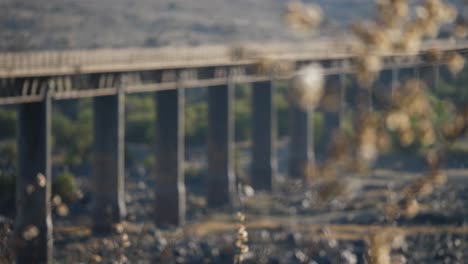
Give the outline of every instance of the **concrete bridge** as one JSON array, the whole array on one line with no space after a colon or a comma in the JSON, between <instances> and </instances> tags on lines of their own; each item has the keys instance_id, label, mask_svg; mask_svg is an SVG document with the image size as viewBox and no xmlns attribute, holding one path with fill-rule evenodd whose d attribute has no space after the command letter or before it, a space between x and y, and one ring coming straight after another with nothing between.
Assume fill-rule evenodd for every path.
<instances>
[{"instance_id":1,"label":"concrete bridge","mask_svg":"<svg viewBox=\"0 0 468 264\"><path fill-rule=\"evenodd\" d=\"M352 56L346 46L331 43L303 46L287 44L265 45L247 45L243 47L209 46L185 48L102 50L49 52L0 53L0 105L16 104L18 111L17 141L19 158L17 179L15 232L17 239L17 263L52 262L51 175L51 101L64 99L93 97L94 116L93 171L92 181L94 192L93 224L95 232L106 232L126 215L124 198L125 186L124 167L125 95L132 93L150 93L155 94L157 118L157 133L156 156L157 164L154 211L154 220L157 225L183 225L185 217L185 189L183 177L184 161L184 88L208 87L208 176L206 180L207 202L212 207L230 205L235 194L236 182L233 166L234 113L234 83L253 83L252 183L254 188L270 190L276 173L275 146L276 130L272 83L281 79L288 79L295 70L311 62L322 63L326 74L327 87L335 87L342 95L346 89L344 79L353 75ZM440 64L426 61L421 54L387 54L380 80L388 85L409 76L422 76L437 82ZM290 142L289 173L291 177L304 177L302 168L310 161L311 155L308 146L312 136L309 130L309 113L290 105ZM423 52L436 45L445 51L454 50L464 53L468 47L468 42L436 41L424 44ZM22 233L31 226L38 227L39 235L31 240L23 240ZM267 71L260 65L269 65Z\"/></svg>"}]
</instances>

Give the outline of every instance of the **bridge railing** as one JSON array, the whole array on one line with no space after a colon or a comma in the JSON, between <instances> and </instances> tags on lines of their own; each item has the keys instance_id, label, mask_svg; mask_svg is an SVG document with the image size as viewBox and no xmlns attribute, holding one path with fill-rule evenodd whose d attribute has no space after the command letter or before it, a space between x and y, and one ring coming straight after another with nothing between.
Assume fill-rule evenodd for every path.
<instances>
[{"instance_id":1,"label":"bridge railing","mask_svg":"<svg viewBox=\"0 0 468 264\"><path fill-rule=\"evenodd\" d=\"M0 77L18 77L22 75L34 76L58 74L77 72L88 67L99 66L106 66L102 71L112 71L116 65L128 65L130 71L133 67L143 66L147 63L157 63L159 68L170 67L184 67L186 63L197 62L198 65L228 63L235 60L255 59L261 57L270 57L295 59L300 56L317 57L327 58L333 55L346 53L346 49L334 44L332 50L329 45L303 45L281 44L270 45L246 44L237 46L218 45L194 47L176 47L125 49L110 49L67 51L49 51L0 53ZM232 51L238 48L242 49L247 57L234 58Z\"/></svg>"}]
</instances>

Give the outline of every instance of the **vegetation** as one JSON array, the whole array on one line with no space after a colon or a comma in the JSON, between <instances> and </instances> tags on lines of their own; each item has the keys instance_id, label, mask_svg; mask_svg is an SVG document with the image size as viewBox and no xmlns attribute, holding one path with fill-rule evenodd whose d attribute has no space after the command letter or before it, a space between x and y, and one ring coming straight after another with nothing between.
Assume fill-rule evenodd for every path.
<instances>
[{"instance_id":1,"label":"vegetation","mask_svg":"<svg viewBox=\"0 0 468 264\"><path fill-rule=\"evenodd\" d=\"M55 104L52 116L52 125L53 147L56 165L65 165L72 169L89 164L92 151L91 147L92 141L93 112L90 98L78 101L62 101ZM154 96L146 94L130 95L126 97L126 142L150 145L154 143L154 139L157 132L155 128L156 116ZM195 91L187 90L187 95L185 111L185 132L186 144L193 146L205 144L208 121L207 116L207 100L199 100L200 91ZM235 118L235 129L236 141L248 141L251 136L251 86L244 84L240 84L236 87ZM280 137L286 136L288 123L287 82L277 82L274 98L276 104L278 117L278 132ZM16 126L16 108L7 107L0 110L0 141L14 139ZM315 119L319 128L321 125L321 117L318 113ZM133 161L132 157L127 156L128 162Z\"/></svg>"},{"instance_id":2,"label":"vegetation","mask_svg":"<svg viewBox=\"0 0 468 264\"><path fill-rule=\"evenodd\" d=\"M90 100L85 100L80 102L76 116L76 121L71 117L64 114L63 110L57 109L58 111L53 111L52 122L52 127L53 147L56 153L64 153L63 163L72 168L79 166L88 162L91 153L92 133L92 122L93 114L90 105Z\"/></svg>"},{"instance_id":3,"label":"vegetation","mask_svg":"<svg viewBox=\"0 0 468 264\"><path fill-rule=\"evenodd\" d=\"M13 108L7 107L9 108L0 109L0 139L11 138L13 138L15 134L16 130L16 112L14 108Z\"/></svg>"},{"instance_id":4,"label":"vegetation","mask_svg":"<svg viewBox=\"0 0 468 264\"><path fill-rule=\"evenodd\" d=\"M74 175L70 172L65 170L61 173L53 180L52 185L52 190L53 194L57 195L66 203L72 203L78 201L80 198L80 192L76 183Z\"/></svg>"},{"instance_id":5,"label":"vegetation","mask_svg":"<svg viewBox=\"0 0 468 264\"><path fill-rule=\"evenodd\" d=\"M150 143L154 142L155 134L155 115L156 117L154 97L151 95L146 94L144 95L131 95L126 97L126 129L125 133L126 141L134 143Z\"/></svg>"},{"instance_id":6,"label":"vegetation","mask_svg":"<svg viewBox=\"0 0 468 264\"><path fill-rule=\"evenodd\" d=\"M62 155L61 162L72 168L88 163L91 152L92 134L92 109L90 100L80 100L74 114L67 102L61 103L53 112L52 129L54 153ZM141 95L131 95L126 97L126 142L141 144L153 144L156 132L155 127L156 114L154 98L150 95L145 94ZM452 103L463 102L467 97L465 89L456 89L468 79L468 70L464 70L452 83L441 77L439 86L431 92L431 103L435 112L434 120L435 124L441 125L454 119L452 108L456 107ZM188 92L185 110L185 136L187 145L203 145L206 139L207 119L207 100L192 100L196 97ZM237 141L249 141L251 132L251 86L244 84L239 84L236 89L235 116L235 137ZM287 136L288 122L288 109L287 92L288 82L280 81L275 84L274 100L277 112L277 128L279 137ZM9 107L0 109L0 140L6 140L15 138L16 122L16 109ZM322 114L318 111L314 114L315 129L315 140L319 142L324 132ZM416 145L404 146L397 144L401 150L417 150ZM353 132L351 122L349 120L345 128L350 136ZM352 89L348 89L348 101L352 100ZM350 120L351 116L346 119Z\"/></svg>"}]
</instances>

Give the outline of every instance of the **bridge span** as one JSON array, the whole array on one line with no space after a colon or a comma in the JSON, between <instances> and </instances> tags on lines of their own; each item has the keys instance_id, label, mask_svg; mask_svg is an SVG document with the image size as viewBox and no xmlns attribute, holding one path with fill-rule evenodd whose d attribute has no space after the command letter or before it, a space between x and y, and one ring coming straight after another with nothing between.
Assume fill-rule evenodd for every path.
<instances>
[{"instance_id":1,"label":"bridge span","mask_svg":"<svg viewBox=\"0 0 468 264\"><path fill-rule=\"evenodd\" d=\"M157 117L155 121L157 130L156 158L157 162L154 212L154 220L157 225L183 225L185 220L184 151L184 89L207 86L208 114L208 169L206 192L208 205L214 207L231 205L235 194L236 184L233 162L234 119L233 113L235 83L251 83L253 88L252 111L252 184L255 189L271 190L277 167L275 148L276 136L276 116L272 85L276 80L288 80L296 70L309 63L320 63L324 68L326 76L326 88L344 94L347 85L357 86L356 80L348 85L345 79L353 80L353 57L346 46L332 44L322 47L286 44L268 45L251 45L235 47L221 46L207 46L191 48L136 49L8 53L0 53L0 105L17 104L18 114L17 144L18 148L18 172L17 176L15 233L19 240L17 251L17 263L48 262L52 261L51 174L51 113L53 100L93 97L94 121L93 166L92 184L94 189L93 225L96 232L106 232L125 217L124 132L125 94L150 92L155 95ZM386 54L379 81L389 86L411 76L422 77L432 85L437 84L440 69L445 67L444 62L426 61L424 54L435 45L443 51L456 51L466 55L468 42L435 41L423 45L422 53L415 54ZM303 178L312 155L307 147L312 139L309 113L290 104L290 126L289 173L291 177ZM40 235L30 241L23 240L21 235L29 226L37 226ZM343 108L331 118L342 119Z\"/></svg>"}]
</instances>

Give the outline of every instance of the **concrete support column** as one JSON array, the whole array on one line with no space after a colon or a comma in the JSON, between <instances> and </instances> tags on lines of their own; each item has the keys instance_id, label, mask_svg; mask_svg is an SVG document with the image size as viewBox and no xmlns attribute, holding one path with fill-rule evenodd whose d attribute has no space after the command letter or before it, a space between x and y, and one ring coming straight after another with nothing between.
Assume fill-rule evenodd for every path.
<instances>
[{"instance_id":1,"label":"concrete support column","mask_svg":"<svg viewBox=\"0 0 468 264\"><path fill-rule=\"evenodd\" d=\"M421 77L420 70L420 66L418 65L416 66L414 66L414 78L418 79L419 81Z\"/></svg>"},{"instance_id":2,"label":"concrete support column","mask_svg":"<svg viewBox=\"0 0 468 264\"><path fill-rule=\"evenodd\" d=\"M393 95L395 90L399 87L401 83L400 81L399 72L396 60L395 62L394 61L395 65L394 64L392 68L391 79L391 94Z\"/></svg>"},{"instance_id":3,"label":"concrete support column","mask_svg":"<svg viewBox=\"0 0 468 264\"><path fill-rule=\"evenodd\" d=\"M289 150L289 174L291 178L306 179L308 178L309 168L315 166L315 158L313 146L313 125L312 118L313 112L309 112L293 104L290 104L289 109L289 133L290 137Z\"/></svg>"},{"instance_id":4,"label":"concrete support column","mask_svg":"<svg viewBox=\"0 0 468 264\"><path fill-rule=\"evenodd\" d=\"M234 103L234 85L231 83L227 85L208 87L208 137L207 141L208 149L208 175L206 184L207 198L208 205L212 207L217 207L231 204L235 190L234 155L234 113L233 109Z\"/></svg>"},{"instance_id":5,"label":"concrete support column","mask_svg":"<svg viewBox=\"0 0 468 264\"><path fill-rule=\"evenodd\" d=\"M20 264L25 263L53 263L53 248L52 225L50 197L51 199L51 99L46 92L46 96L43 102L25 104L19 105L18 112L18 133L17 137L18 155L18 173L16 181L16 216L15 220L16 252L16 263Z\"/></svg>"},{"instance_id":6,"label":"concrete support column","mask_svg":"<svg viewBox=\"0 0 468 264\"><path fill-rule=\"evenodd\" d=\"M252 120L252 156L251 179L252 186L256 189L271 190L277 167L276 152L276 113L274 105L273 87L271 81L267 81L263 82L258 82L253 84L253 88L252 109L253 113Z\"/></svg>"},{"instance_id":7,"label":"concrete support column","mask_svg":"<svg viewBox=\"0 0 468 264\"><path fill-rule=\"evenodd\" d=\"M378 78L375 83L374 88L374 94L375 92L377 98L379 98L378 102L379 104L375 106L379 110L386 106L390 101L393 94L394 90L398 83L398 81L395 77L395 71L392 69L383 69L379 74Z\"/></svg>"},{"instance_id":8,"label":"concrete support column","mask_svg":"<svg viewBox=\"0 0 468 264\"><path fill-rule=\"evenodd\" d=\"M411 67L409 68L399 68L398 71L398 76L397 74L398 81L400 85L404 84L405 82L411 79L416 77L416 74L415 67Z\"/></svg>"},{"instance_id":9,"label":"concrete support column","mask_svg":"<svg viewBox=\"0 0 468 264\"><path fill-rule=\"evenodd\" d=\"M439 80L439 68L438 64L434 64L432 65L427 65L419 66L419 75L421 80L424 81L430 90L435 90Z\"/></svg>"},{"instance_id":10,"label":"concrete support column","mask_svg":"<svg viewBox=\"0 0 468 264\"><path fill-rule=\"evenodd\" d=\"M374 87L361 87L359 90L359 103L362 108L362 112L373 112L374 110L374 101L373 97Z\"/></svg>"},{"instance_id":11,"label":"concrete support column","mask_svg":"<svg viewBox=\"0 0 468 264\"><path fill-rule=\"evenodd\" d=\"M346 117L347 107L347 98L346 94L347 94L346 88L346 84L347 78L345 73L340 73L339 75L340 95L340 104L339 117L339 121L340 129L344 129Z\"/></svg>"},{"instance_id":12,"label":"concrete support column","mask_svg":"<svg viewBox=\"0 0 468 264\"><path fill-rule=\"evenodd\" d=\"M126 210L124 198L125 172L124 163L125 101L125 94L121 91L116 95L95 97L93 102L94 112L94 140L93 145L94 155L92 183L94 188L93 193L95 200L93 211L94 224L93 229L97 232L110 232L113 224L122 220L126 214Z\"/></svg>"},{"instance_id":13,"label":"concrete support column","mask_svg":"<svg viewBox=\"0 0 468 264\"><path fill-rule=\"evenodd\" d=\"M157 113L156 130L157 135L156 140L156 158L157 168L156 172L155 207L155 222L157 226L170 225L183 225L185 221L186 201L186 192L184 182L184 90L179 88L175 90L170 90L157 92L156 97L156 109Z\"/></svg>"},{"instance_id":14,"label":"concrete support column","mask_svg":"<svg viewBox=\"0 0 468 264\"><path fill-rule=\"evenodd\" d=\"M341 121L340 114L342 110L342 87L340 77L340 75L336 75L329 75L325 77L326 84L325 82L324 96L321 105L319 109L323 115L323 132L319 141L316 147L317 160L325 157L329 144L335 131L339 130Z\"/></svg>"}]
</instances>

